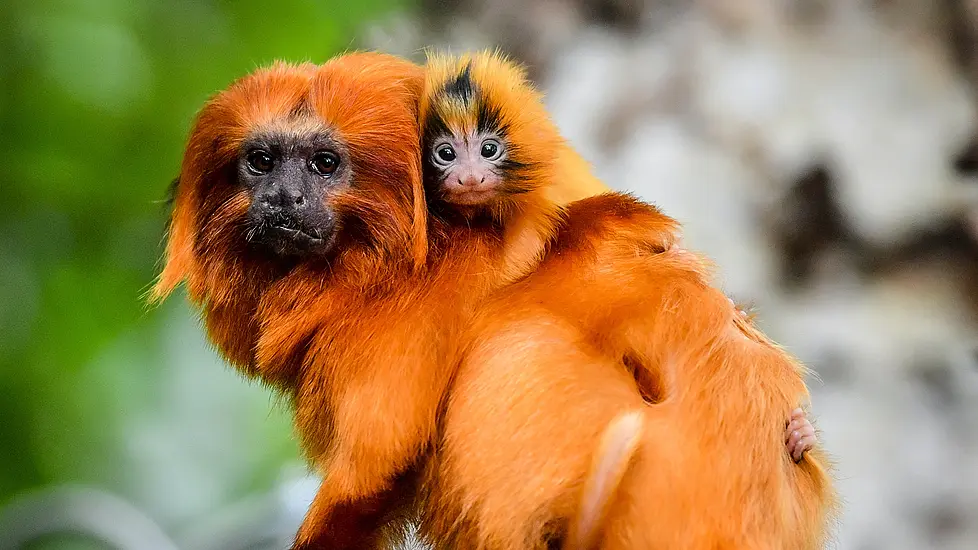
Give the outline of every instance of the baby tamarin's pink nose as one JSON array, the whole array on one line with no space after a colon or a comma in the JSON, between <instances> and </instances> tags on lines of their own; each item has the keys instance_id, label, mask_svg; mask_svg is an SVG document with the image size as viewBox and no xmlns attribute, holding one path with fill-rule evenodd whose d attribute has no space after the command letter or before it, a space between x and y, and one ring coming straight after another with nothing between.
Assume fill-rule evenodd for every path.
<instances>
[{"instance_id":1,"label":"baby tamarin's pink nose","mask_svg":"<svg viewBox=\"0 0 978 550\"><path fill-rule=\"evenodd\" d=\"M477 186L483 182L485 178L481 177L476 174L467 174L459 177L460 185L463 187L473 187Z\"/></svg>"}]
</instances>

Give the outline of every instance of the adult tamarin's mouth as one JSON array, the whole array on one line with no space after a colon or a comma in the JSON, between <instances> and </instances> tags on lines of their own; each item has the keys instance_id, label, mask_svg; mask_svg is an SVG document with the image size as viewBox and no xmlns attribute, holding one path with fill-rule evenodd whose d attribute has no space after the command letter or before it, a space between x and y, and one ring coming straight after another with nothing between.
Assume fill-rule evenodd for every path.
<instances>
[{"instance_id":1,"label":"adult tamarin's mouth","mask_svg":"<svg viewBox=\"0 0 978 550\"><path fill-rule=\"evenodd\" d=\"M295 241L312 245L320 244L326 241L324 238L315 236L299 228L286 225L276 225L270 227L270 231L275 232L277 236Z\"/></svg>"},{"instance_id":2,"label":"adult tamarin's mouth","mask_svg":"<svg viewBox=\"0 0 978 550\"><path fill-rule=\"evenodd\" d=\"M322 255L329 251L335 239L335 232L332 220L322 220L310 227L293 218L280 218L256 225L247 231L245 237L248 242L268 249L279 256L303 256Z\"/></svg>"}]
</instances>

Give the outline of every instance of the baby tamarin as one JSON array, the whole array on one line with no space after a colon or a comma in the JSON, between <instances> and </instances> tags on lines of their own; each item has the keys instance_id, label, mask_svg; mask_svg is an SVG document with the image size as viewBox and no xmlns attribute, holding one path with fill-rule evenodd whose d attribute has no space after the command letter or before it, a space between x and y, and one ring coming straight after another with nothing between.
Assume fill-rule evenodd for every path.
<instances>
[{"instance_id":1,"label":"baby tamarin","mask_svg":"<svg viewBox=\"0 0 978 550\"><path fill-rule=\"evenodd\" d=\"M818 458L811 455L797 467L790 459L813 449L815 432L795 404L806 395L802 368L756 331L719 292L707 286L707 272L697 257L676 247L676 224L653 208L622 195L606 195L573 203L565 212L548 201L544 189L553 184L554 144L562 142L537 95L518 68L499 56L485 53L457 58L437 56L429 60L426 92L422 104L426 188L435 218L467 224L484 217L502 226L506 244L521 243L520 251L539 250L532 255L504 257L518 264L512 275L530 275L492 296L469 331L465 353L445 408L442 437L429 479L423 533L451 548L543 548L560 541L579 548L598 541L616 548L694 548L736 541L735 547L814 547L823 537L833 494ZM603 429L616 418L640 418L616 428L602 441ZM616 492L620 480L622 495L641 494L631 501ZM610 467L601 466L602 456L612 457ZM645 522L649 514L670 518ZM773 517L754 515L763 508ZM746 500L732 503L731 494Z\"/></svg>"},{"instance_id":2,"label":"baby tamarin","mask_svg":"<svg viewBox=\"0 0 978 550\"><path fill-rule=\"evenodd\" d=\"M541 93L527 83L524 72L497 54L484 52L457 57L430 53L426 65L426 88L421 98L422 140L424 145L425 185L429 204L435 217L456 224L488 223L500 227L504 251L499 269L504 281L515 280L535 267L564 205L576 200L609 191L608 187L594 176L589 165L562 137L543 106Z\"/></svg>"}]
</instances>

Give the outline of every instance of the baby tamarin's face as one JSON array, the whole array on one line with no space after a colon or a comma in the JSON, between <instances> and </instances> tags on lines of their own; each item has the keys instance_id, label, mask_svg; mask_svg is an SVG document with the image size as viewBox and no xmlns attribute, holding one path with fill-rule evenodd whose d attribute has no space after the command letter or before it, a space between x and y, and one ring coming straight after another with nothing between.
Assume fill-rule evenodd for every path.
<instances>
[{"instance_id":1,"label":"baby tamarin's face","mask_svg":"<svg viewBox=\"0 0 978 550\"><path fill-rule=\"evenodd\" d=\"M448 132L433 137L430 148L426 153L430 158L430 165L436 173L434 179L439 188L439 193L446 202L459 205L479 205L491 202L504 192L504 168L508 157L506 140L496 132L481 132L477 130L472 132Z\"/></svg>"},{"instance_id":2,"label":"baby tamarin's face","mask_svg":"<svg viewBox=\"0 0 978 550\"><path fill-rule=\"evenodd\" d=\"M496 218L505 217L507 212L519 210L535 191L551 184L557 151L563 142L549 118L540 95L527 79L520 66L493 52L481 52L457 57L446 55L430 55L426 67L426 82L419 109L422 133L424 182L429 203L452 206L441 211L457 210L467 215L487 213Z\"/></svg>"}]
</instances>

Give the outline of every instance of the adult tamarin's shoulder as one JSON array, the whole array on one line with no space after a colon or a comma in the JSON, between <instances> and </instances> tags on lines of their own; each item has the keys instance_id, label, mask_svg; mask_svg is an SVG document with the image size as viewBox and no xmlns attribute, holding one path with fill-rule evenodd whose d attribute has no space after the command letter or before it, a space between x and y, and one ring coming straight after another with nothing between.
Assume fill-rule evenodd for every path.
<instances>
[{"instance_id":1,"label":"adult tamarin's shoulder","mask_svg":"<svg viewBox=\"0 0 978 550\"><path fill-rule=\"evenodd\" d=\"M630 195L622 193L607 193L572 203L566 210L567 215L559 226L553 246L555 254L585 248L592 249L599 248L610 251L612 247L623 247L627 250L637 247L648 248L650 252L662 252L671 248L678 243L681 229L679 223L655 206L641 201Z\"/></svg>"}]
</instances>

